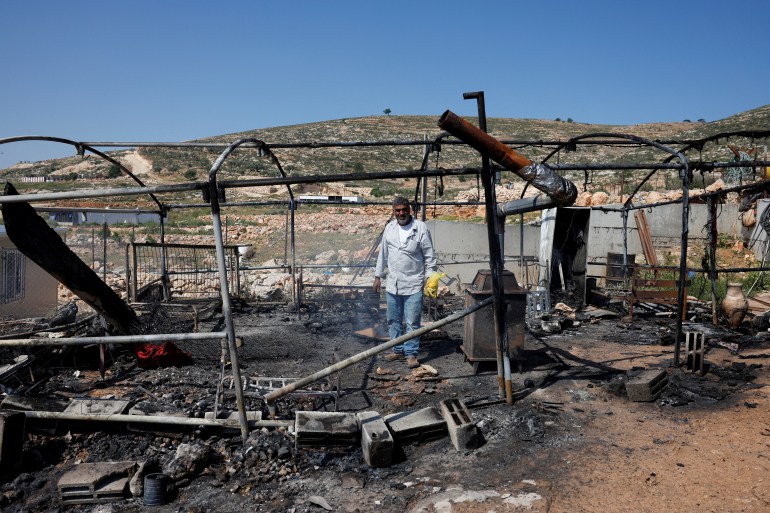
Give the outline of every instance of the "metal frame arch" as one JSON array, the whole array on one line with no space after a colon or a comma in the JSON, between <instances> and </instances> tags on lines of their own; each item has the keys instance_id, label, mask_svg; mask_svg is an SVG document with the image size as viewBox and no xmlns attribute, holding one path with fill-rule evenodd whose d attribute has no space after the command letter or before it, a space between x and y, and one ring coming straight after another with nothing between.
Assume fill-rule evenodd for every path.
<instances>
[{"instance_id":1,"label":"metal frame arch","mask_svg":"<svg viewBox=\"0 0 770 513\"><path fill-rule=\"evenodd\" d=\"M581 140L601 137L608 138L625 139L636 143L643 146L651 146L669 154L669 157L663 162L670 162L671 158L678 157L683 162L682 166L687 166L689 176L689 168L688 161L684 154L673 149L656 141L629 134L619 133L591 133L574 137L558 146L542 160L544 164L552 157L565 148L573 148L576 142ZM629 206L633 198L646 181L659 170L655 169L648 174L636 187L624 204L625 208Z\"/></svg>"},{"instance_id":2,"label":"metal frame arch","mask_svg":"<svg viewBox=\"0 0 770 513\"><path fill-rule=\"evenodd\" d=\"M147 187L144 183L127 168L123 164L104 153L86 144L79 142L63 138L48 136L19 136L0 139L0 145L14 142L37 141L56 142L71 145L75 147L78 155L83 155L86 150L119 167L123 173L131 178L142 187ZM166 208L153 193L147 193L158 206L162 216L165 212Z\"/></svg>"}]
</instances>

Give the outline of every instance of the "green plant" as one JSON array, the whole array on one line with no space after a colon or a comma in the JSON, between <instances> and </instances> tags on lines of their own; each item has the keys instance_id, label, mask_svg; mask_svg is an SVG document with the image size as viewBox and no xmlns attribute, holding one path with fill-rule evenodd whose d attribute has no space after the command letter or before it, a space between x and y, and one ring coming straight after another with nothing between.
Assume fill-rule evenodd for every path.
<instances>
[{"instance_id":1,"label":"green plant","mask_svg":"<svg viewBox=\"0 0 770 513\"><path fill-rule=\"evenodd\" d=\"M107 178L109 179L113 179L119 177L121 174L121 170L118 165L112 164L111 164L107 172Z\"/></svg>"},{"instance_id":2,"label":"green plant","mask_svg":"<svg viewBox=\"0 0 770 513\"><path fill-rule=\"evenodd\" d=\"M197 173L196 171L192 169L188 169L183 173L184 178L191 181L196 179L197 177Z\"/></svg>"}]
</instances>

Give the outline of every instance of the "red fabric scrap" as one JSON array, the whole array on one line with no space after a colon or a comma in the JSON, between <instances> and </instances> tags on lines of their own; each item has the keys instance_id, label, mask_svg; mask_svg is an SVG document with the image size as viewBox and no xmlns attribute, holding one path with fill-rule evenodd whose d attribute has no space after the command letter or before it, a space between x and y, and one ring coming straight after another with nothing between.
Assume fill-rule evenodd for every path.
<instances>
[{"instance_id":1,"label":"red fabric scrap","mask_svg":"<svg viewBox=\"0 0 770 513\"><path fill-rule=\"evenodd\" d=\"M135 344L134 350L138 360L138 367L145 369L152 369L162 367L191 365L193 362L192 355L180 349L172 342L165 342L159 345L139 343Z\"/></svg>"}]
</instances>

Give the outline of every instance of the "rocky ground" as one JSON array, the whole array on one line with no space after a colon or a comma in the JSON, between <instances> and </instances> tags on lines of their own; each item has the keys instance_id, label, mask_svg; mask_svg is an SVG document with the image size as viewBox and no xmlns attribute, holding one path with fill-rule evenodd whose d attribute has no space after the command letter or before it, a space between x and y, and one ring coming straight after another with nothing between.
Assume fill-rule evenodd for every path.
<instances>
[{"instance_id":1,"label":"rocky ground","mask_svg":"<svg viewBox=\"0 0 770 513\"><path fill-rule=\"evenodd\" d=\"M292 420L296 410L335 410L350 412L373 410L386 414L436 406L441 399L458 398L470 408L484 443L478 449L457 452L448 438L402 446L396 462L389 468L369 468L358 447L297 449L291 432L284 429L255 429L244 442L236 429L231 434L205 429L127 429L125 425L65 424L30 427L24 447L21 473L0 483L0 507L4 512L51 511L147 511L140 496L100 505L61 505L56 487L60 476L80 462L136 460L144 472L161 471L173 478L168 505L152 507L158 512L215 511L282 511L483 512L492 511L579 512L666 511L765 512L770 509L770 372L770 335L746 322L738 331L690 325L708 332L707 374L703 376L673 367L672 317L637 315L630 321L616 303L604 307L617 316L592 308L553 317L563 328L548 334L538 327L527 334L522 372L514 374L514 405L498 400L495 365L482 363L477 374L458 349L462 344L463 321L430 333L422 343L421 368L414 370L373 357L344 370L327 385L339 388L339 395L278 400L277 417ZM342 296L310 304L298 313L283 305L235 304L236 328L244 340L240 358L244 377L300 377L377 345L378 341L355 335L355 331L378 325L381 307L358 297ZM87 350L49 358L47 368L37 370L36 384L4 388L4 392L61 400L79 397L127 399L134 406L196 418L213 409L221 369L219 345L179 342L179 347L193 354L193 365L141 370L131 352L116 352L103 382ZM629 377L647 368L665 369L670 383L658 401L647 403L629 401L624 384ZM190 317L170 308L155 308L144 318L165 331L186 330ZM441 316L462 309L460 297L443 300ZM221 329L221 315L215 314L200 323L199 330ZM257 394L247 394L247 408L269 412ZM224 408L234 408L233 394L226 390Z\"/></svg>"}]
</instances>

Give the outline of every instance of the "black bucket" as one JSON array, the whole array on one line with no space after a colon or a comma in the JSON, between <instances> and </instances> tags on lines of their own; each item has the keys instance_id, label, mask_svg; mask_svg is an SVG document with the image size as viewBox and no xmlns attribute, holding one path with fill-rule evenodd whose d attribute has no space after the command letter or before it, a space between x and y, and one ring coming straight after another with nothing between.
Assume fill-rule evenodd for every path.
<instances>
[{"instance_id":1,"label":"black bucket","mask_svg":"<svg viewBox=\"0 0 770 513\"><path fill-rule=\"evenodd\" d=\"M144 504L148 506L156 506L166 504L166 495L169 478L165 474L159 473L153 473L151 474L147 474L144 479Z\"/></svg>"}]
</instances>

